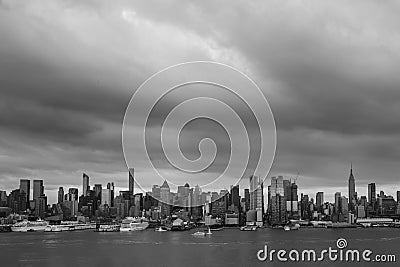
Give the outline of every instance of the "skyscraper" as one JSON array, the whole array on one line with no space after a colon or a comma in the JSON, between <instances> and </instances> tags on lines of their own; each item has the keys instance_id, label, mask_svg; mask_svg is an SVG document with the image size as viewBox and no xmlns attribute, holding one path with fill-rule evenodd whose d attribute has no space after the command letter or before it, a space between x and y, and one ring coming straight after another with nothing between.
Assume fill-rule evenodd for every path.
<instances>
[{"instance_id":1,"label":"skyscraper","mask_svg":"<svg viewBox=\"0 0 400 267\"><path fill-rule=\"evenodd\" d=\"M26 179L20 179L20 192L25 192L27 200L28 202L30 199L30 180Z\"/></svg>"},{"instance_id":2,"label":"skyscraper","mask_svg":"<svg viewBox=\"0 0 400 267\"><path fill-rule=\"evenodd\" d=\"M400 203L400 191L397 191L397 203Z\"/></svg>"},{"instance_id":3,"label":"skyscraper","mask_svg":"<svg viewBox=\"0 0 400 267\"><path fill-rule=\"evenodd\" d=\"M231 187L231 195L230 193L231 199L231 203L233 206L235 212L239 213L240 209L240 202L239 189L239 185L236 185Z\"/></svg>"},{"instance_id":4,"label":"skyscraper","mask_svg":"<svg viewBox=\"0 0 400 267\"><path fill-rule=\"evenodd\" d=\"M29 203L30 197L30 180L26 179L20 179L20 193L24 192L26 197L26 202Z\"/></svg>"},{"instance_id":5,"label":"skyscraper","mask_svg":"<svg viewBox=\"0 0 400 267\"><path fill-rule=\"evenodd\" d=\"M320 211L322 210L322 206L324 202L324 193L322 192L317 192L316 197L316 205L318 210Z\"/></svg>"},{"instance_id":6,"label":"skyscraper","mask_svg":"<svg viewBox=\"0 0 400 267\"><path fill-rule=\"evenodd\" d=\"M341 200L341 192L336 192L335 195L335 213L339 213L340 212Z\"/></svg>"},{"instance_id":7,"label":"skyscraper","mask_svg":"<svg viewBox=\"0 0 400 267\"><path fill-rule=\"evenodd\" d=\"M88 189L89 191L90 189L89 180L89 176L84 173L83 174L83 196L87 196Z\"/></svg>"},{"instance_id":8,"label":"skyscraper","mask_svg":"<svg viewBox=\"0 0 400 267\"><path fill-rule=\"evenodd\" d=\"M33 200L37 200L42 196L44 195L44 191L43 180L33 180Z\"/></svg>"},{"instance_id":9,"label":"skyscraper","mask_svg":"<svg viewBox=\"0 0 400 267\"><path fill-rule=\"evenodd\" d=\"M375 183L372 183L368 184L368 201L370 206L374 207L376 202L376 185Z\"/></svg>"},{"instance_id":10,"label":"skyscraper","mask_svg":"<svg viewBox=\"0 0 400 267\"><path fill-rule=\"evenodd\" d=\"M350 211L354 211L354 208L357 200L355 188L355 179L353 174L352 165L351 163L350 177L349 175L348 185L349 195L348 194L349 200L349 209Z\"/></svg>"},{"instance_id":11,"label":"skyscraper","mask_svg":"<svg viewBox=\"0 0 400 267\"><path fill-rule=\"evenodd\" d=\"M285 224L287 220L287 206L286 199L284 195L284 183L283 176L280 176L271 178L270 195L269 199L270 197L271 204L269 204L270 209L270 223L273 225L281 224Z\"/></svg>"},{"instance_id":12,"label":"skyscraper","mask_svg":"<svg viewBox=\"0 0 400 267\"><path fill-rule=\"evenodd\" d=\"M64 199L64 191L63 187L59 187L58 194L58 204L62 203Z\"/></svg>"},{"instance_id":13,"label":"skyscraper","mask_svg":"<svg viewBox=\"0 0 400 267\"><path fill-rule=\"evenodd\" d=\"M129 179L129 191L133 196L134 192L134 168L129 168L129 175L128 173Z\"/></svg>"}]
</instances>

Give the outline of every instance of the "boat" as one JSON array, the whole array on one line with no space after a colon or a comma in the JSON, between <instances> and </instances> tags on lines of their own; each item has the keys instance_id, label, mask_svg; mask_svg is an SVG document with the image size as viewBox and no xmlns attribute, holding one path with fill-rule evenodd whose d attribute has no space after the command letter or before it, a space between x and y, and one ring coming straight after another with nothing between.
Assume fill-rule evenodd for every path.
<instances>
[{"instance_id":1,"label":"boat","mask_svg":"<svg viewBox=\"0 0 400 267\"><path fill-rule=\"evenodd\" d=\"M104 225L99 225L97 229L94 231L99 232L119 232L120 230L120 225L116 224L102 224Z\"/></svg>"},{"instance_id":2,"label":"boat","mask_svg":"<svg viewBox=\"0 0 400 267\"><path fill-rule=\"evenodd\" d=\"M300 226L299 224L295 224L293 225L285 225L283 229L285 230L283 231L298 230L299 230Z\"/></svg>"},{"instance_id":3,"label":"boat","mask_svg":"<svg viewBox=\"0 0 400 267\"><path fill-rule=\"evenodd\" d=\"M11 231L14 232L36 232L45 231L45 230L49 224L48 222L40 219L36 221L32 221L24 220L20 222L18 222L11 226Z\"/></svg>"},{"instance_id":4,"label":"boat","mask_svg":"<svg viewBox=\"0 0 400 267\"><path fill-rule=\"evenodd\" d=\"M239 229L242 231L255 231L257 230L257 226L253 226L249 225L250 226L243 226Z\"/></svg>"},{"instance_id":5,"label":"boat","mask_svg":"<svg viewBox=\"0 0 400 267\"><path fill-rule=\"evenodd\" d=\"M194 236L200 237L200 236L204 237L206 234L205 232L199 231L192 234Z\"/></svg>"},{"instance_id":6,"label":"boat","mask_svg":"<svg viewBox=\"0 0 400 267\"><path fill-rule=\"evenodd\" d=\"M149 224L148 220L144 218L138 218L128 217L121 221L120 231L123 232L138 231L145 230L147 227L148 229Z\"/></svg>"},{"instance_id":7,"label":"boat","mask_svg":"<svg viewBox=\"0 0 400 267\"><path fill-rule=\"evenodd\" d=\"M70 231L83 230L96 229L96 224L94 223L83 223L76 221L63 221L58 225L49 225L46 227L45 232L59 232Z\"/></svg>"},{"instance_id":8,"label":"boat","mask_svg":"<svg viewBox=\"0 0 400 267\"><path fill-rule=\"evenodd\" d=\"M168 231L166 227L165 226L162 226L158 227L154 230L157 232L164 232Z\"/></svg>"}]
</instances>

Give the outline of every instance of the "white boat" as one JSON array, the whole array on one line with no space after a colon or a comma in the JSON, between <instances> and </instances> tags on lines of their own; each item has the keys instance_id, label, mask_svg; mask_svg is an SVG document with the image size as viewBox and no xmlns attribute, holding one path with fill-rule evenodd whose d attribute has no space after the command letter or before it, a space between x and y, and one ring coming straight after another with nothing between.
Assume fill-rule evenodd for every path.
<instances>
[{"instance_id":1,"label":"white boat","mask_svg":"<svg viewBox=\"0 0 400 267\"><path fill-rule=\"evenodd\" d=\"M138 218L128 217L123 220L122 219L120 230L122 232L139 231L144 230L149 226L149 222L144 218Z\"/></svg>"},{"instance_id":2,"label":"white boat","mask_svg":"<svg viewBox=\"0 0 400 267\"><path fill-rule=\"evenodd\" d=\"M165 228L167 227L160 226L162 227L158 227L154 230L157 232L164 232L169 231Z\"/></svg>"},{"instance_id":3,"label":"white boat","mask_svg":"<svg viewBox=\"0 0 400 267\"><path fill-rule=\"evenodd\" d=\"M118 232L120 230L120 226L116 224L112 225L106 224L102 225L98 225L100 226L94 231L101 232Z\"/></svg>"},{"instance_id":4,"label":"white boat","mask_svg":"<svg viewBox=\"0 0 400 267\"><path fill-rule=\"evenodd\" d=\"M204 232L199 231L194 233L191 235L199 237L200 236L204 236L207 234Z\"/></svg>"},{"instance_id":5,"label":"white boat","mask_svg":"<svg viewBox=\"0 0 400 267\"><path fill-rule=\"evenodd\" d=\"M31 221L25 220L17 223L11 226L11 230L14 232L32 232L45 231L45 230L49 224L47 221L41 220L40 219L36 221Z\"/></svg>"}]
</instances>

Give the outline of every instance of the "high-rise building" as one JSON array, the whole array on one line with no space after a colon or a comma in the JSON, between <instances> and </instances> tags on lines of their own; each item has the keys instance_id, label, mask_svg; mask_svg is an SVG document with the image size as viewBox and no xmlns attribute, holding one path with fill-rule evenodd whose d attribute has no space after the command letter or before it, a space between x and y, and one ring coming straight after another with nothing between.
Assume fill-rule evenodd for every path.
<instances>
[{"instance_id":1,"label":"high-rise building","mask_svg":"<svg viewBox=\"0 0 400 267\"><path fill-rule=\"evenodd\" d=\"M37 199L35 206L35 215L40 218L44 218L46 217L47 205L47 197L43 195Z\"/></svg>"},{"instance_id":2,"label":"high-rise building","mask_svg":"<svg viewBox=\"0 0 400 267\"><path fill-rule=\"evenodd\" d=\"M286 199L284 195L285 190L284 189L284 183L283 176L279 176L277 177L272 177L271 179L270 194L270 198L271 204L269 204L270 209L270 222L272 225L285 224L287 220L287 206Z\"/></svg>"},{"instance_id":3,"label":"high-rise building","mask_svg":"<svg viewBox=\"0 0 400 267\"><path fill-rule=\"evenodd\" d=\"M350 211L354 211L354 208L357 201L357 198L355 188L355 179L353 174L352 163L351 166L350 174L349 178L348 183L349 196L348 194L349 200L349 209Z\"/></svg>"},{"instance_id":4,"label":"high-rise building","mask_svg":"<svg viewBox=\"0 0 400 267\"><path fill-rule=\"evenodd\" d=\"M44 191L43 180L33 180L33 200L38 200L39 198L40 197L44 195Z\"/></svg>"},{"instance_id":5,"label":"high-rise building","mask_svg":"<svg viewBox=\"0 0 400 267\"><path fill-rule=\"evenodd\" d=\"M236 185L231 187L231 195L230 193L231 200L231 204L233 207L235 212L238 213L239 213L240 209L240 200L239 189L239 185Z\"/></svg>"},{"instance_id":6,"label":"high-rise building","mask_svg":"<svg viewBox=\"0 0 400 267\"><path fill-rule=\"evenodd\" d=\"M263 224L264 207L263 190L263 184L259 178L258 176L252 175L251 175L249 180L250 184L250 210L255 210L256 212L256 224L262 226Z\"/></svg>"},{"instance_id":7,"label":"high-rise building","mask_svg":"<svg viewBox=\"0 0 400 267\"><path fill-rule=\"evenodd\" d=\"M317 192L316 197L316 206L319 211L323 210L322 209L322 207L324 203L324 193L322 192Z\"/></svg>"},{"instance_id":8,"label":"high-rise building","mask_svg":"<svg viewBox=\"0 0 400 267\"><path fill-rule=\"evenodd\" d=\"M376 187L375 183L372 183L368 184L368 199L369 205L373 207L373 208L375 207L376 199Z\"/></svg>"},{"instance_id":9,"label":"high-rise building","mask_svg":"<svg viewBox=\"0 0 400 267\"><path fill-rule=\"evenodd\" d=\"M335 195L335 213L339 213L340 212L341 200L341 192L336 192Z\"/></svg>"},{"instance_id":10,"label":"high-rise building","mask_svg":"<svg viewBox=\"0 0 400 267\"><path fill-rule=\"evenodd\" d=\"M64 191L63 187L59 187L58 194L58 201L57 203L59 204L63 202L64 198Z\"/></svg>"},{"instance_id":11,"label":"high-rise building","mask_svg":"<svg viewBox=\"0 0 400 267\"><path fill-rule=\"evenodd\" d=\"M284 194L284 196L286 200L286 205L288 214L290 218L295 218L297 219L299 214L298 213L299 209L298 208L298 199L297 190L298 188L296 184L288 180L283 180Z\"/></svg>"},{"instance_id":12,"label":"high-rise building","mask_svg":"<svg viewBox=\"0 0 400 267\"><path fill-rule=\"evenodd\" d=\"M83 196L87 196L87 193L89 189L90 191L89 176L87 174L83 173Z\"/></svg>"},{"instance_id":13,"label":"high-rise building","mask_svg":"<svg viewBox=\"0 0 400 267\"><path fill-rule=\"evenodd\" d=\"M166 180L165 180L160 188L160 198L161 212L161 216L164 217L169 216L170 214L170 207L171 197L170 188Z\"/></svg>"},{"instance_id":14,"label":"high-rise building","mask_svg":"<svg viewBox=\"0 0 400 267\"><path fill-rule=\"evenodd\" d=\"M248 211L250 208L250 193L249 189L245 189L244 191L245 207L245 211Z\"/></svg>"},{"instance_id":15,"label":"high-rise building","mask_svg":"<svg viewBox=\"0 0 400 267\"><path fill-rule=\"evenodd\" d=\"M112 181L110 184L110 181L107 185L107 189L111 190L110 191L111 199L109 206L111 207L114 207L114 184Z\"/></svg>"},{"instance_id":16,"label":"high-rise building","mask_svg":"<svg viewBox=\"0 0 400 267\"><path fill-rule=\"evenodd\" d=\"M30 180L26 179L20 179L20 192L24 192L26 195L26 199L28 203L30 199Z\"/></svg>"},{"instance_id":17,"label":"high-rise building","mask_svg":"<svg viewBox=\"0 0 400 267\"><path fill-rule=\"evenodd\" d=\"M101 205L109 205L107 206L111 207L112 200L111 199L111 192L110 188L106 188L108 189L102 189L101 196Z\"/></svg>"},{"instance_id":18,"label":"high-rise building","mask_svg":"<svg viewBox=\"0 0 400 267\"><path fill-rule=\"evenodd\" d=\"M79 197L78 192L78 188L69 188L68 192L71 196L71 199L70 200L78 201Z\"/></svg>"},{"instance_id":19,"label":"high-rise building","mask_svg":"<svg viewBox=\"0 0 400 267\"><path fill-rule=\"evenodd\" d=\"M399 205L400 201L400 191L397 191L397 202Z\"/></svg>"},{"instance_id":20,"label":"high-rise building","mask_svg":"<svg viewBox=\"0 0 400 267\"><path fill-rule=\"evenodd\" d=\"M6 191L4 191L0 190L0 207L6 207L7 205L7 196Z\"/></svg>"},{"instance_id":21,"label":"high-rise building","mask_svg":"<svg viewBox=\"0 0 400 267\"><path fill-rule=\"evenodd\" d=\"M129 175L128 173L129 179L129 191L133 196L134 192L134 168L129 168Z\"/></svg>"}]
</instances>

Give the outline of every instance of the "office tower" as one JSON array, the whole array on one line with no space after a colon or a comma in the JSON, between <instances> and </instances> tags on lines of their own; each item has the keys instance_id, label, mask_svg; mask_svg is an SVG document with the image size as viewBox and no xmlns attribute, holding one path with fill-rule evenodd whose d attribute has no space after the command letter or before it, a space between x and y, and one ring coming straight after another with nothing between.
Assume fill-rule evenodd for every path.
<instances>
[{"instance_id":1,"label":"office tower","mask_svg":"<svg viewBox=\"0 0 400 267\"><path fill-rule=\"evenodd\" d=\"M249 180L250 184L250 210L255 210L256 212L256 224L260 226L264 225L263 224L264 209L263 184L259 178L258 176L252 175L251 175Z\"/></svg>"},{"instance_id":2,"label":"office tower","mask_svg":"<svg viewBox=\"0 0 400 267\"><path fill-rule=\"evenodd\" d=\"M250 208L250 193L249 189L245 189L244 191L245 207L245 211L248 211Z\"/></svg>"},{"instance_id":3,"label":"office tower","mask_svg":"<svg viewBox=\"0 0 400 267\"><path fill-rule=\"evenodd\" d=\"M286 201L287 212L289 213L289 217L297 217L298 213L298 199L297 190L298 188L296 184L292 183L288 180L283 180L284 194Z\"/></svg>"},{"instance_id":4,"label":"office tower","mask_svg":"<svg viewBox=\"0 0 400 267\"><path fill-rule=\"evenodd\" d=\"M160 188L160 198L161 212L161 216L164 217L169 216L170 214L170 188L166 180L165 180L161 187Z\"/></svg>"},{"instance_id":5,"label":"office tower","mask_svg":"<svg viewBox=\"0 0 400 267\"><path fill-rule=\"evenodd\" d=\"M340 212L341 200L341 192L336 192L335 195L335 213L339 213Z\"/></svg>"},{"instance_id":6,"label":"office tower","mask_svg":"<svg viewBox=\"0 0 400 267\"><path fill-rule=\"evenodd\" d=\"M95 184L94 187L95 196L99 199L101 199L102 187L102 185L100 184Z\"/></svg>"},{"instance_id":7,"label":"office tower","mask_svg":"<svg viewBox=\"0 0 400 267\"><path fill-rule=\"evenodd\" d=\"M38 200L39 198L40 197L44 195L44 191L43 180L33 180L33 200Z\"/></svg>"},{"instance_id":8,"label":"office tower","mask_svg":"<svg viewBox=\"0 0 400 267\"><path fill-rule=\"evenodd\" d=\"M16 189L10 192L9 199L8 207L11 208L12 212L19 214L20 213L26 210L26 206L27 202L26 200L26 196L25 192L21 192L20 189Z\"/></svg>"},{"instance_id":9,"label":"office tower","mask_svg":"<svg viewBox=\"0 0 400 267\"><path fill-rule=\"evenodd\" d=\"M160 200L164 203L169 203L170 201L170 188L166 180L165 180L161 187L160 188Z\"/></svg>"},{"instance_id":10,"label":"office tower","mask_svg":"<svg viewBox=\"0 0 400 267\"><path fill-rule=\"evenodd\" d=\"M240 209L240 200L239 189L239 185L236 185L231 187L231 195L230 193L231 199L231 204L233 207L235 213L239 213Z\"/></svg>"},{"instance_id":11,"label":"office tower","mask_svg":"<svg viewBox=\"0 0 400 267\"><path fill-rule=\"evenodd\" d=\"M68 192L71 196L71 200L73 200L78 201L79 197L78 192L78 188L69 188Z\"/></svg>"},{"instance_id":12,"label":"office tower","mask_svg":"<svg viewBox=\"0 0 400 267\"><path fill-rule=\"evenodd\" d=\"M375 183L372 183L368 184L368 198L369 204L373 209L373 210L375 209L376 197L377 196L376 193L376 187Z\"/></svg>"},{"instance_id":13,"label":"office tower","mask_svg":"<svg viewBox=\"0 0 400 267\"><path fill-rule=\"evenodd\" d=\"M0 207L6 207L7 205L7 196L6 191L4 191L0 190Z\"/></svg>"},{"instance_id":14,"label":"office tower","mask_svg":"<svg viewBox=\"0 0 400 267\"><path fill-rule=\"evenodd\" d=\"M316 197L316 205L318 210L321 211L322 209L322 207L324 203L324 193L322 192L317 192Z\"/></svg>"},{"instance_id":15,"label":"office tower","mask_svg":"<svg viewBox=\"0 0 400 267\"><path fill-rule=\"evenodd\" d=\"M344 196L342 196L341 199L340 203L339 222L346 222L348 221L349 213L349 203L348 199Z\"/></svg>"},{"instance_id":16,"label":"office tower","mask_svg":"<svg viewBox=\"0 0 400 267\"><path fill-rule=\"evenodd\" d=\"M87 193L89 189L90 191L89 176L84 173L83 174L83 196L87 196Z\"/></svg>"},{"instance_id":17,"label":"office tower","mask_svg":"<svg viewBox=\"0 0 400 267\"><path fill-rule=\"evenodd\" d=\"M270 194L271 201L270 208L271 208L270 215L270 223L273 225L281 224L285 224L287 220L286 205L286 199L284 195L284 183L283 176L280 176L276 177L272 177L271 179Z\"/></svg>"},{"instance_id":18,"label":"office tower","mask_svg":"<svg viewBox=\"0 0 400 267\"><path fill-rule=\"evenodd\" d=\"M110 188L106 188L108 189L102 189L101 194L101 205L109 205L107 206L111 207L111 192Z\"/></svg>"},{"instance_id":19,"label":"office tower","mask_svg":"<svg viewBox=\"0 0 400 267\"><path fill-rule=\"evenodd\" d=\"M132 194L130 195L134 195L134 168L129 168L129 175L128 173L129 179L129 192Z\"/></svg>"},{"instance_id":20,"label":"office tower","mask_svg":"<svg viewBox=\"0 0 400 267\"><path fill-rule=\"evenodd\" d=\"M59 204L63 202L64 198L64 191L63 187L59 187L58 194L58 201L57 203Z\"/></svg>"},{"instance_id":21,"label":"office tower","mask_svg":"<svg viewBox=\"0 0 400 267\"><path fill-rule=\"evenodd\" d=\"M157 199L160 199L161 195L161 189L159 185L153 185L152 190L152 196Z\"/></svg>"},{"instance_id":22,"label":"office tower","mask_svg":"<svg viewBox=\"0 0 400 267\"><path fill-rule=\"evenodd\" d=\"M357 199L356 200L355 183L355 179L353 174L352 163L351 166L350 174L349 178L348 183L349 196L348 194L349 200L349 209L350 211L354 211L354 209Z\"/></svg>"},{"instance_id":23,"label":"office tower","mask_svg":"<svg viewBox=\"0 0 400 267\"><path fill-rule=\"evenodd\" d=\"M400 191L397 191L397 203L400 203Z\"/></svg>"},{"instance_id":24,"label":"office tower","mask_svg":"<svg viewBox=\"0 0 400 267\"><path fill-rule=\"evenodd\" d=\"M44 218L46 217L47 205L47 197L43 195L37 199L35 210L35 215L40 218Z\"/></svg>"},{"instance_id":25,"label":"office tower","mask_svg":"<svg viewBox=\"0 0 400 267\"><path fill-rule=\"evenodd\" d=\"M114 183L112 182L107 184L107 189L111 190L110 191L110 195L111 199L109 206L111 207L114 207Z\"/></svg>"},{"instance_id":26,"label":"office tower","mask_svg":"<svg viewBox=\"0 0 400 267\"><path fill-rule=\"evenodd\" d=\"M27 203L29 202L30 198L30 180L26 179L20 179L20 192L24 192L26 195L26 199Z\"/></svg>"}]
</instances>

